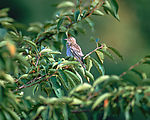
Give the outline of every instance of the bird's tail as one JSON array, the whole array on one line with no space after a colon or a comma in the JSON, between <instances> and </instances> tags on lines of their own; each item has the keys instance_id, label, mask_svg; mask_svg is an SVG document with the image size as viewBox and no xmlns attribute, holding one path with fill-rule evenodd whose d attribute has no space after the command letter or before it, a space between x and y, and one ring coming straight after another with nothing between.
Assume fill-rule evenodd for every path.
<instances>
[{"instance_id":1,"label":"bird's tail","mask_svg":"<svg viewBox=\"0 0 150 120\"><path fill-rule=\"evenodd\" d=\"M83 57L79 55L79 54L72 50L73 57L74 56L77 60L78 61L79 61L81 65L82 65L84 69L86 69L86 65L85 67L83 60Z\"/></svg>"},{"instance_id":2,"label":"bird's tail","mask_svg":"<svg viewBox=\"0 0 150 120\"><path fill-rule=\"evenodd\" d=\"M86 69L86 67L83 61L83 57L80 57L80 58L76 56L75 59L76 57L77 61L79 61L83 68Z\"/></svg>"}]
</instances>

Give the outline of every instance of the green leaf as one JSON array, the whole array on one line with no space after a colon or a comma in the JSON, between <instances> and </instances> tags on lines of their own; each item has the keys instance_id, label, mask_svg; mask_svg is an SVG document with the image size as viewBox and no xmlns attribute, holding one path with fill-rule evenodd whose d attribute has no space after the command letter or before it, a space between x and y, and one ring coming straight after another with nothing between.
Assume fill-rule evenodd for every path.
<instances>
[{"instance_id":1,"label":"green leaf","mask_svg":"<svg viewBox=\"0 0 150 120\"><path fill-rule=\"evenodd\" d=\"M119 53L119 51L112 47L107 47L114 52L118 57L120 57L121 60L123 60L123 56Z\"/></svg>"},{"instance_id":2,"label":"green leaf","mask_svg":"<svg viewBox=\"0 0 150 120\"><path fill-rule=\"evenodd\" d=\"M63 106L62 111L63 116L64 120L68 120L68 114L69 116L67 109L67 107L65 106Z\"/></svg>"},{"instance_id":3,"label":"green leaf","mask_svg":"<svg viewBox=\"0 0 150 120\"><path fill-rule=\"evenodd\" d=\"M0 43L0 47L3 47L7 45L8 41L1 41Z\"/></svg>"},{"instance_id":4,"label":"green leaf","mask_svg":"<svg viewBox=\"0 0 150 120\"><path fill-rule=\"evenodd\" d=\"M98 49L99 52L100 50L103 54L107 56L114 61L115 61L114 57L112 55L109 51L101 49Z\"/></svg>"},{"instance_id":5,"label":"green leaf","mask_svg":"<svg viewBox=\"0 0 150 120\"><path fill-rule=\"evenodd\" d=\"M130 120L130 111L129 111L130 109L130 105L128 105L125 110L125 120Z\"/></svg>"},{"instance_id":6,"label":"green leaf","mask_svg":"<svg viewBox=\"0 0 150 120\"><path fill-rule=\"evenodd\" d=\"M13 119L9 113L7 111L3 110L1 111L4 115L4 120L13 120Z\"/></svg>"},{"instance_id":7,"label":"green leaf","mask_svg":"<svg viewBox=\"0 0 150 120\"><path fill-rule=\"evenodd\" d=\"M89 56L88 58L87 56L86 61L87 69L86 67L87 71L90 71L92 67L93 66L92 61Z\"/></svg>"},{"instance_id":8,"label":"green leaf","mask_svg":"<svg viewBox=\"0 0 150 120\"><path fill-rule=\"evenodd\" d=\"M59 76L58 76L60 80L60 81L66 90L69 90L69 86L66 75L64 73L62 70L58 70Z\"/></svg>"},{"instance_id":9,"label":"green leaf","mask_svg":"<svg viewBox=\"0 0 150 120\"><path fill-rule=\"evenodd\" d=\"M57 8L70 7L74 7L75 5L73 2L69 1L64 1L60 3L57 7Z\"/></svg>"},{"instance_id":10,"label":"green leaf","mask_svg":"<svg viewBox=\"0 0 150 120\"><path fill-rule=\"evenodd\" d=\"M85 75L90 78L90 80L94 81L94 77L89 71L85 71Z\"/></svg>"},{"instance_id":11,"label":"green leaf","mask_svg":"<svg viewBox=\"0 0 150 120\"><path fill-rule=\"evenodd\" d=\"M103 102L103 101L113 95L111 94L113 93L104 93L104 94L98 97L94 103L92 107L92 109L94 109Z\"/></svg>"},{"instance_id":12,"label":"green leaf","mask_svg":"<svg viewBox=\"0 0 150 120\"><path fill-rule=\"evenodd\" d=\"M148 55L143 58L149 58L150 60L150 55Z\"/></svg>"},{"instance_id":13,"label":"green leaf","mask_svg":"<svg viewBox=\"0 0 150 120\"><path fill-rule=\"evenodd\" d=\"M150 78L149 78L142 80L141 84L139 85L150 85Z\"/></svg>"},{"instance_id":14,"label":"green leaf","mask_svg":"<svg viewBox=\"0 0 150 120\"><path fill-rule=\"evenodd\" d=\"M37 50L37 46L33 41L29 40L25 40L25 42L26 42L32 46Z\"/></svg>"},{"instance_id":15,"label":"green leaf","mask_svg":"<svg viewBox=\"0 0 150 120\"><path fill-rule=\"evenodd\" d=\"M14 78L9 74L3 74L3 76L5 79L6 80L12 83L14 83Z\"/></svg>"},{"instance_id":16,"label":"green leaf","mask_svg":"<svg viewBox=\"0 0 150 120\"><path fill-rule=\"evenodd\" d=\"M62 53L58 51L54 51L48 48L46 49L41 50L40 54L48 53L49 54L60 54Z\"/></svg>"},{"instance_id":17,"label":"green leaf","mask_svg":"<svg viewBox=\"0 0 150 120\"><path fill-rule=\"evenodd\" d=\"M39 107L38 107L37 111L33 118L31 119L35 120L39 115L39 114L43 112L46 108L45 106L41 106Z\"/></svg>"},{"instance_id":18,"label":"green leaf","mask_svg":"<svg viewBox=\"0 0 150 120\"><path fill-rule=\"evenodd\" d=\"M105 73L105 71L101 63L100 65L94 58L90 58L99 72L102 74L100 75L104 75Z\"/></svg>"},{"instance_id":19,"label":"green leaf","mask_svg":"<svg viewBox=\"0 0 150 120\"><path fill-rule=\"evenodd\" d=\"M14 56L16 57L15 58L17 61L18 59L20 63L25 65L25 66L29 67L29 64L24 57L18 54Z\"/></svg>"},{"instance_id":20,"label":"green leaf","mask_svg":"<svg viewBox=\"0 0 150 120\"><path fill-rule=\"evenodd\" d=\"M104 54L101 52L97 50L98 51L95 51L96 54L99 60L103 65L104 61Z\"/></svg>"},{"instance_id":21,"label":"green leaf","mask_svg":"<svg viewBox=\"0 0 150 120\"><path fill-rule=\"evenodd\" d=\"M29 75L30 74L24 74L20 76L19 79L19 80L22 79L27 79Z\"/></svg>"},{"instance_id":22,"label":"green leaf","mask_svg":"<svg viewBox=\"0 0 150 120\"><path fill-rule=\"evenodd\" d=\"M145 79L143 78L144 76L142 75L144 74L138 71L139 70L131 69L131 71L135 73L142 79Z\"/></svg>"},{"instance_id":23,"label":"green leaf","mask_svg":"<svg viewBox=\"0 0 150 120\"><path fill-rule=\"evenodd\" d=\"M96 79L94 83L93 82L93 87L94 87L103 82L104 81L108 80L110 77L107 75L103 76L102 76Z\"/></svg>"},{"instance_id":24,"label":"green leaf","mask_svg":"<svg viewBox=\"0 0 150 120\"><path fill-rule=\"evenodd\" d=\"M80 18L80 10L76 10L78 11L75 11L74 15L75 23L76 21L77 23Z\"/></svg>"},{"instance_id":25,"label":"green leaf","mask_svg":"<svg viewBox=\"0 0 150 120\"><path fill-rule=\"evenodd\" d=\"M8 25L9 22L13 22L14 20L13 19L8 17L3 17L5 18L0 18L0 24L1 22L3 26L4 25L7 23Z\"/></svg>"},{"instance_id":26,"label":"green leaf","mask_svg":"<svg viewBox=\"0 0 150 120\"><path fill-rule=\"evenodd\" d=\"M81 99L76 98L73 98L73 101L69 104L72 105L80 105L84 103L80 100Z\"/></svg>"},{"instance_id":27,"label":"green leaf","mask_svg":"<svg viewBox=\"0 0 150 120\"><path fill-rule=\"evenodd\" d=\"M80 84L81 82L80 78L74 73L68 70L64 70L65 73L72 77L72 79L77 83L75 84Z\"/></svg>"},{"instance_id":28,"label":"green leaf","mask_svg":"<svg viewBox=\"0 0 150 120\"><path fill-rule=\"evenodd\" d=\"M68 66L74 65L78 65L80 63L76 61L68 61L66 60L62 62L58 65L58 68L60 68L70 65Z\"/></svg>"},{"instance_id":29,"label":"green leaf","mask_svg":"<svg viewBox=\"0 0 150 120\"><path fill-rule=\"evenodd\" d=\"M60 18L57 24L57 29L59 32L59 29L64 20L64 18Z\"/></svg>"},{"instance_id":30,"label":"green leaf","mask_svg":"<svg viewBox=\"0 0 150 120\"><path fill-rule=\"evenodd\" d=\"M119 21L120 21L118 13L118 9L119 7L117 2L115 1L117 0L107 0L109 1L105 1L105 3L103 5L104 9L107 14L109 13L113 16Z\"/></svg>"},{"instance_id":31,"label":"green leaf","mask_svg":"<svg viewBox=\"0 0 150 120\"><path fill-rule=\"evenodd\" d=\"M79 92L89 90L92 86L91 85L87 83L82 83L84 84L81 84L75 88L70 92L70 96L71 95L76 92Z\"/></svg>"},{"instance_id":32,"label":"green leaf","mask_svg":"<svg viewBox=\"0 0 150 120\"><path fill-rule=\"evenodd\" d=\"M55 104L59 102L59 98L56 97L46 98L40 95L39 98L40 100L47 104Z\"/></svg>"},{"instance_id":33,"label":"green leaf","mask_svg":"<svg viewBox=\"0 0 150 120\"><path fill-rule=\"evenodd\" d=\"M14 21L9 18L8 18L4 20L7 20L4 22L2 22L2 24L5 28L10 29L14 31L18 31L17 30L14 26L14 25L8 22ZM1 19L0 18L0 20L1 20Z\"/></svg>"},{"instance_id":34,"label":"green leaf","mask_svg":"<svg viewBox=\"0 0 150 120\"><path fill-rule=\"evenodd\" d=\"M7 8L4 8L0 10L0 17L4 17L8 16L8 11L11 9Z\"/></svg>"},{"instance_id":35,"label":"green leaf","mask_svg":"<svg viewBox=\"0 0 150 120\"><path fill-rule=\"evenodd\" d=\"M72 88L76 86L75 82L74 81L70 75L65 73L66 72L64 72L66 76L68 81L70 84Z\"/></svg>"},{"instance_id":36,"label":"green leaf","mask_svg":"<svg viewBox=\"0 0 150 120\"><path fill-rule=\"evenodd\" d=\"M33 89L33 95L35 95L35 94L39 89L39 84L36 84Z\"/></svg>"},{"instance_id":37,"label":"green leaf","mask_svg":"<svg viewBox=\"0 0 150 120\"><path fill-rule=\"evenodd\" d=\"M103 16L105 14L99 10L95 10L92 15L96 15Z\"/></svg>"},{"instance_id":38,"label":"green leaf","mask_svg":"<svg viewBox=\"0 0 150 120\"><path fill-rule=\"evenodd\" d=\"M63 96L63 92L59 83L58 84L58 79L54 76L52 77L51 78L50 83L52 84L52 88L54 91L57 97L62 97Z\"/></svg>"},{"instance_id":39,"label":"green leaf","mask_svg":"<svg viewBox=\"0 0 150 120\"><path fill-rule=\"evenodd\" d=\"M1 120L5 120L5 118L3 112L2 111L4 110L1 110L0 114L0 118Z\"/></svg>"},{"instance_id":40,"label":"green leaf","mask_svg":"<svg viewBox=\"0 0 150 120\"><path fill-rule=\"evenodd\" d=\"M5 108L6 111L11 115L12 119L19 120L21 120L19 116L18 116L16 112L13 111L9 108Z\"/></svg>"},{"instance_id":41,"label":"green leaf","mask_svg":"<svg viewBox=\"0 0 150 120\"><path fill-rule=\"evenodd\" d=\"M110 0L112 9L113 9L114 15L117 20L119 20L119 17L118 12L119 6L116 0Z\"/></svg>"},{"instance_id":42,"label":"green leaf","mask_svg":"<svg viewBox=\"0 0 150 120\"><path fill-rule=\"evenodd\" d=\"M150 64L150 60L146 60L142 63L145 64Z\"/></svg>"}]
</instances>

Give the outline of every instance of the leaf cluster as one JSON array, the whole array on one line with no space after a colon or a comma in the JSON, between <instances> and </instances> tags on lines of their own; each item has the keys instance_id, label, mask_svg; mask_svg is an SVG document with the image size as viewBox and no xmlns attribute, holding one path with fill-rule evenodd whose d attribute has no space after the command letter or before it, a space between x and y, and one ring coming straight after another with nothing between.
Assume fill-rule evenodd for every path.
<instances>
[{"instance_id":1,"label":"leaf cluster","mask_svg":"<svg viewBox=\"0 0 150 120\"><path fill-rule=\"evenodd\" d=\"M76 4L69 1L64 1L57 5L58 10L53 20L47 21L44 23L31 23L29 26L18 23L13 19L8 16L9 8L0 9L0 112L0 120L10 120L31 119L35 120L50 119L56 120L60 119L64 120L75 119L73 120L82 119L103 119L112 118L120 114L122 114L128 120L137 106L147 118L150 105L149 92L150 92L149 79L144 73L140 73L135 67L142 64L149 64L150 58L149 56L147 56L128 70L119 76L113 75L111 76L105 75L104 62L104 57L107 56L111 59L115 60L112 52L116 54L119 58L123 60L122 56L116 49L101 43L95 39L95 44L97 48L101 47L100 49L96 49L83 58L86 65L86 69L83 68L78 61L71 57L61 57L62 50L65 45L64 39L70 35L75 37L80 33L86 33L86 30L83 25L88 23L92 31L94 29L94 25L91 19L92 15L103 16L105 11L105 13L110 14L118 20L119 20L118 11L118 4L116 0L96 0L89 2L85 2L81 0L77 0ZM140 76L140 82L135 81L135 77L130 80L123 78L131 71ZM29 96L24 96L24 90L30 87L31 91L32 91ZM96 79L94 74L93 67L95 67L99 73L99 77ZM96 59L89 55L94 52L96 55ZM39 96L36 98L32 98L31 94ZM41 91L42 95L37 94Z\"/></svg>"}]
</instances>

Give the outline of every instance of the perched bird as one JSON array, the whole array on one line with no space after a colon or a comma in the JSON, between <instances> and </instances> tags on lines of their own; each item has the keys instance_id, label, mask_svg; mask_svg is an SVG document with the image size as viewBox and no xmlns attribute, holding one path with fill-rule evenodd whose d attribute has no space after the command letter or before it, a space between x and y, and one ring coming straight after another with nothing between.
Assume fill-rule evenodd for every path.
<instances>
[{"instance_id":1,"label":"perched bird","mask_svg":"<svg viewBox=\"0 0 150 120\"><path fill-rule=\"evenodd\" d=\"M84 56L80 47L76 42L76 39L73 37L69 37L66 39L64 40L67 40L67 45L66 43L67 51L66 52L67 56L72 56L76 58L78 62L79 61L80 62L82 66L86 69L86 68L83 62L83 56Z\"/></svg>"}]
</instances>

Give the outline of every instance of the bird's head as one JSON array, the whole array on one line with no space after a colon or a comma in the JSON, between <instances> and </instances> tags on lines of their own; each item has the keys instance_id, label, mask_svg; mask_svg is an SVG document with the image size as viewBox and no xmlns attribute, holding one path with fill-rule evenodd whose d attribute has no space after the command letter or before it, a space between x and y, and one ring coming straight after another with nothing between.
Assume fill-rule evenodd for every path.
<instances>
[{"instance_id":1,"label":"bird's head","mask_svg":"<svg viewBox=\"0 0 150 120\"><path fill-rule=\"evenodd\" d=\"M66 41L70 44L76 44L76 39L73 37L69 37L66 39L64 40L68 40Z\"/></svg>"}]
</instances>

